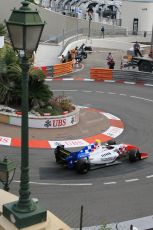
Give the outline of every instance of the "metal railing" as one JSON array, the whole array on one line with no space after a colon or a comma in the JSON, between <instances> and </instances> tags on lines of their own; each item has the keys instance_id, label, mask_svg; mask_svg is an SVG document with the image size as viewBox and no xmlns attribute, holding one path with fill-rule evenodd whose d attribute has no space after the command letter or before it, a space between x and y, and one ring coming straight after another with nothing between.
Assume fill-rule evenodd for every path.
<instances>
[{"instance_id":1,"label":"metal railing","mask_svg":"<svg viewBox=\"0 0 153 230\"><path fill-rule=\"evenodd\" d=\"M138 71L126 70L113 70L113 80L125 81L130 82L137 82L149 84L153 84L153 73L145 72Z\"/></svg>"},{"instance_id":2,"label":"metal railing","mask_svg":"<svg viewBox=\"0 0 153 230\"><path fill-rule=\"evenodd\" d=\"M69 38L70 40L73 37L79 38L80 35L88 37L89 32L89 28L80 28L78 29L69 31L65 31L63 30L61 34L53 36L49 36L51 37L46 41L48 42L57 44ZM105 35L111 35L109 36L118 35L126 35L126 29L119 27L113 26L108 25L105 30ZM101 33L100 29L98 30L91 26L90 31L90 37L101 37Z\"/></svg>"}]
</instances>

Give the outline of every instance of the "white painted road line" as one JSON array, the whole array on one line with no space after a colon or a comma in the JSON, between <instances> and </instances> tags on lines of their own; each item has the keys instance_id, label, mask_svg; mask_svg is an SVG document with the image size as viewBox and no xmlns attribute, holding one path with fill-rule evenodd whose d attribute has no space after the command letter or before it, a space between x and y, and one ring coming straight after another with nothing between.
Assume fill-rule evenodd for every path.
<instances>
[{"instance_id":1,"label":"white painted road line","mask_svg":"<svg viewBox=\"0 0 153 230\"><path fill-rule=\"evenodd\" d=\"M106 93L101 91L96 91L96 93L100 93L101 94Z\"/></svg>"},{"instance_id":2,"label":"white painted road line","mask_svg":"<svg viewBox=\"0 0 153 230\"><path fill-rule=\"evenodd\" d=\"M153 102L153 100L145 98L134 96L129 96L132 98L140 99L146 101Z\"/></svg>"},{"instance_id":3,"label":"white painted road line","mask_svg":"<svg viewBox=\"0 0 153 230\"><path fill-rule=\"evenodd\" d=\"M105 182L104 185L118 184L117 183L117 182Z\"/></svg>"},{"instance_id":4,"label":"white painted road line","mask_svg":"<svg viewBox=\"0 0 153 230\"><path fill-rule=\"evenodd\" d=\"M107 93L113 95L117 93L109 92Z\"/></svg>"},{"instance_id":5,"label":"white painted road line","mask_svg":"<svg viewBox=\"0 0 153 230\"><path fill-rule=\"evenodd\" d=\"M78 184L80 183L76 184L72 183L72 184L56 183L49 183L45 182L47 183L43 182L45 183L37 182L33 182L31 181L28 183L37 185L50 186L91 186L94 184L90 183L82 183ZM20 183L20 181L13 180L14 183Z\"/></svg>"},{"instance_id":6,"label":"white painted road line","mask_svg":"<svg viewBox=\"0 0 153 230\"><path fill-rule=\"evenodd\" d=\"M151 84L144 84L144 86L148 86L153 87L153 85Z\"/></svg>"},{"instance_id":7,"label":"white painted road line","mask_svg":"<svg viewBox=\"0 0 153 230\"><path fill-rule=\"evenodd\" d=\"M127 94L118 94L121 96L127 96Z\"/></svg>"},{"instance_id":8,"label":"white painted road line","mask_svg":"<svg viewBox=\"0 0 153 230\"><path fill-rule=\"evenodd\" d=\"M149 175L145 177L148 178L146 179L153 178L153 175Z\"/></svg>"},{"instance_id":9,"label":"white painted road line","mask_svg":"<svg viewBox=\"0 0 153 230\"><path fill-rule=\"evenodd\" d=\"M84 81L92 82L96 80L94 79L84 79Z\"/></svg>"},{"instance_id":10,"label":"white painted road line","mask_svg":"<svg viewBox=\"0 0 153 230\"><path fill-rule=\"evenodd\" d=\"M135 182L140 180L136 178L134 179L125 180L125 182Z\"/></svg>"},{"instance_id":11,"label":"white painted road line","mask_svg":"<svg viewBox=\"0 0 153 230\"><path fill-rule=\"evenodd\" d=\"M128 82L124 81L125 84L135 85L137 83L133 82Z\"/></svg>"},{"instance_id":12,"label":"white painted road line","mask_svg":"<svg viewBox=\"0 0 153 230\"><path fill-rule=\"evenodd\" d=\"M64 78L65 81L73 81L75 79L71 78Z\"/></svg>"},{"instance_id":13,"label":"white painted road line","mask_svg":"<svg viewBox=\"0 0 153 230\"><path fill-rule=\"evenodd\" d=\"M50 79L46 78L45 81L53 81L53 79Z\"/></svg>"},{"instance_id":14,"label":"white painted road line","mask_svg":"<svg viewBox=\"0 0 153 230\"><path fill-rule=\"evenodd\" d=\"M104 80L104 82L109 83L114 83L116 81L114 80Z\"/></svg>"},{"instance_id":15,"label":"white painted road line","mask_svg":"<svg viewBox=\"0 0 153 230\"><path fill-rule=\"evenodd\" d=\"M87 93L92 93L94 91L85 90L81 91Z\"/></svg>"}]
</instances>

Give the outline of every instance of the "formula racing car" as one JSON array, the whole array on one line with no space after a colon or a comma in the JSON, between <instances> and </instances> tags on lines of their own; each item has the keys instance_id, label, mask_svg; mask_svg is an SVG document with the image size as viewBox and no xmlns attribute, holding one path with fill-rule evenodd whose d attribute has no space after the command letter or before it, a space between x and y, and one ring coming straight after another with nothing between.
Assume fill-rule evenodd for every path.
<instances>
[{"instance_id":1,"label":"formula racing car","mask_svg":"<svg viewBox=\"0 0 153 230\"><path fill-rule=\"evenodd\" d=\"M116 144L115 140L111 140L106 143L107 144L101 145L100 141L97 141L94 143L84 147L80 151L72 152L64 148L64 145L58 145L54 151L55 157L57 163L65 166L70 169L75 168L78 173L83 174L87 173L93 165L94 166L100 165L104 166L108 166L119 163L124 159L128 159L130 163L131 162L135 162L143 159L148 158L148 154L140 152L140 149L136 146L129 144Z\"/></svg>"}]
</instances>

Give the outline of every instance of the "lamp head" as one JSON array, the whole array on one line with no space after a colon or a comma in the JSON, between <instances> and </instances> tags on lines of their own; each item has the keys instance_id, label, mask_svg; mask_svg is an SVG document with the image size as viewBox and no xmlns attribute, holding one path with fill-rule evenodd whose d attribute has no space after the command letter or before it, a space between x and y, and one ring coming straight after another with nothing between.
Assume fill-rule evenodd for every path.
<instances>
[{"instance_id":1,"label":"lamp head","mask_svg":"<svg viewBox=\"0 0 153 230\"><path fill-rule=\"evenodd\" d=\"M9 190L8 186L11 182L13 179L16 167L16 165L13 161L9 160L5 157L2 162L1 160L0 163L0 181L3 183L4 187L4 188L8 188L7 192Z\"/></svg>"}]
</instances>

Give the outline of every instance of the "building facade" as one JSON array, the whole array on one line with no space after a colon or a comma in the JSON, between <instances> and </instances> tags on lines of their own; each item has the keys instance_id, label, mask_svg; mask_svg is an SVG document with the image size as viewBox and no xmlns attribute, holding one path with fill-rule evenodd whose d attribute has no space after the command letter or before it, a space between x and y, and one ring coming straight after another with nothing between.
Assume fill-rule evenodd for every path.
<instances>
[{"instance_id":1,"label":"building facade","mask_svg":"<svg viewBox=\"0 0 153 230\"><path fill-rule=\"evenodd\" d=\"M151 34L153 22L153 0L142 0L123 0L121 10L122 26L127 28L128 33L131 34L144 34L145 37L145 31L147 35L148 34Z\"/></svg>"}]
</instances>

